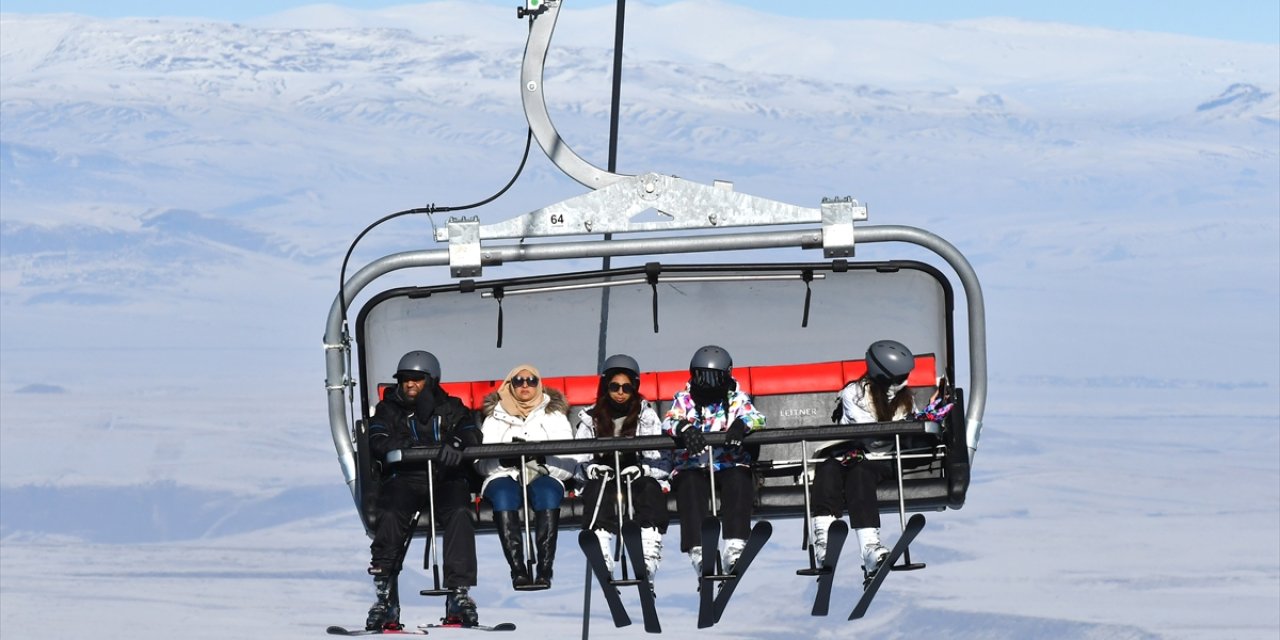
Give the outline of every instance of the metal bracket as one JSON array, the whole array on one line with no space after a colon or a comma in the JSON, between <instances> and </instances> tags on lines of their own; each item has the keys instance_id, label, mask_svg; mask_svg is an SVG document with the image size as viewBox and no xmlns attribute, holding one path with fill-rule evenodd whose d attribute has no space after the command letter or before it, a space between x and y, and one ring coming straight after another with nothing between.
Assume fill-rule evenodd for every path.
<instances>
[{"instance_id":1,"label":"metal bracket","mask_svg":"<svg viewBox=\"0 0 1280 640\"><path fill-rule=\"evenodd\" d=\"M823 198L821 205L824 257L831 258L853 257L855 248L855 241L853 227L853 221L865 221L868 215L866 206L860 205L851 196L842 198Z\"/></svg>"},{"instance_id":2,"label":"metal bracket","mask_svg":"<svg viewBox=\"0 0 1280 640\"><path fill-rule=\"evenodd\" d=\"M481 276L482 258L481 241L610 233L667 232L683 230L801 224L822 226L824 251L827 257L845 257L853 255L854 239L853 223L867 220L867 208L850 197L824 199L819 208L807 208L735 192L730 182L718 181L712 186L691 182L677 177L648 173L635 176L620 176L618 181L606 187L494 224L480 225L477 218L451 219L445 229L437 229L435 240L449 243L451 273L455 278ZM658 220L641 220L637 218L649 212L657 213Z\"/></svg>"},{"instance_id":3,"label":"metal bracket","mask_svg":"<svg viewBox=\"0 0 1280 640\"><path fill-rule=\"evenodd\" d=\"M437 240L441 240L440 233L444 232L449 243L449 257L451 276L455 278L467 278L480 276L482 271L481 260L480 225L478 216L467 218L450 218L445 229L437 229Z\"/></svg>"}]
</instances>

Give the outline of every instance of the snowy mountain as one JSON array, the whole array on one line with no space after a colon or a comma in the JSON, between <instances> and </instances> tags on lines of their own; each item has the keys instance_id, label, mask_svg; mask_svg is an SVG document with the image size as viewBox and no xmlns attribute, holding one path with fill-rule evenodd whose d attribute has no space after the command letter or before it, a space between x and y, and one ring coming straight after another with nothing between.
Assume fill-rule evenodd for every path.
<instances>
[{"instance_id":1,"label":"snowy mountain","mask_svg":"<svg viewBox=\"0 0 1280 640\"><path fill-rule=\"evenodd\" d=\"M1263 214L1276 204L1274 172L1280 115L1274 47L1001 20L930 25L881 22L814 23L782 20L707 1L632 10L619 161L624 172L658 170L699 180L731 179L744 191L800 202L849 193L885 212L914 211L928 221L958 213L1097 211L1134 213L1197 211L1230 184L1232 203ZM209 251L243 250L308 262L334 260L359 227L387 212L416 204L476 201L503 183L518 162L524 130L515 87L524 26L503 10L460 3L432 3L370 13L318 7L247 25L167 20L94 20L72 16L5 15L1 131L6 261L6 296L42 300L58 295L36 283L95 281L96 258L54 275L18 266L51 262L33 243L32 223L70 243L99 227L102 262L115 262L111 237L134 246L169 242L172 231L206 239ZM565 11L546 75L553 116L570 144L601 165L608 116L609 11ZM481 212L486 219L501 219L578 191L537 156L525 181L504 201ZM140 269L161 281L178 277L159 256ZM171 210L194 213L162 230L146 222ZM699 25L716 24L715 37L692 37ZM378 234L369 247L406 246ZM858 46L841 46L858 33Z\"/></svg>"},{"instance_id":2,"label":"snowy mountain","mask_svg":"<svg viewBox=\"0 0 1280 640\"><path fill-rule=\"evenodd\" d=\"M1002 19L935 23L787 20L708 0L654 6L629 2L619 158L621 172L657 171L700 181L733 180L736 190L813 207L822 196L851 195L870 205L871 223L923 226L955 243L975 265L986 293L993 390L969 507L934 517L922 540L930 571L904 576L860 632L903 637L1274 637L1280 593L1280 446L1275 429L1280 343L1280 47ZM173 637L172 629L133 630L138 611L231 624L185 637L259 634L264 620L278 636L312 637L336 610L358 615L366 600L363 539L332 457L323 405L321 335L347 245L367 224L397 209L476 202L504 185L520 162L526 131L517 85L526 27L508 8L437 1L365 12L319 4L246 24L167 19L100 20L71 15L0 15L0 540L0 636L44 634L46 598L93 592L120 598L83 598L72 622L107 629L107 637ZM551 49L545 81L552 118L575 151L604 166L608 127L613 11L565 9ZM554 589L532 609L492 580L481 589L482 616L531 619L540 633L576 633L580 592ZM505 197L477 211L491 223L582 192L534 148L523 176ZM842 622L745 609L724 631L738 637L847 637ZM386 253L429 246L433 219L400 219L372 232L355 252L351 269ZM735 595L745 602L783 584L801 593L792 524L761 561L763 581ZM670 629L693 628L686 566L673 552L658 585ZM581 561L562 551L564 576L581 574ZM1118 549L1102 564L1089 552L1097 543ZM1206 580L1205 539L1221 572ZM859 257L887 257L880 246L859 248Z\"/></svg>"}]
</instances>

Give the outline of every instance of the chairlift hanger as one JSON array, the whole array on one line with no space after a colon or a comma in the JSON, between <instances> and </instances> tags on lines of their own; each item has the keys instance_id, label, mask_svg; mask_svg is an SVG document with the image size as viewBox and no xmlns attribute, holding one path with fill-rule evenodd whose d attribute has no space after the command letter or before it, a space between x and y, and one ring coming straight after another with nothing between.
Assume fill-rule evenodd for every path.
<instances>
[{"instance_id":1,"label":"chairlift hanger","mask_svg":"<svg viewBox=\"0 0 1280 640\"><path fill-rule=\"evenodd\" d=\"M343 322L347 308L364 288L383 275L406 268L449 266L452 278L475 278L485 267L512 262L615 256L645 256L777 248L823 249L826 259L854 256L855 222L867 221L867 208L850 197L823 198L818 207L802 207L735 192L727 181L707 185L657 173L622 175L600 169L578 156L560 137L547 112L543 91L543 64L561 4L560 0L546 0L522 14L530 17L531 23L521 74L523 104L529 126L543 151L564 173L593 191L493 224L481 225L478 218L452 218L433 238L448 245L447 249L409 251L390 255L367 264L348 279L330 309L325 334L327 394L332 435L346 481L358 503L357 463L345 406L357 383L350 376L351 345ZM936 234L908 225L859 226L855 236L858 242L900 242L922 246L947 262L962 283L968 313L969 381L965 429L971 460L980 434L987 393L985 311L981 287L972 266L958 249ZM604 240L573 236L655 232L660 236ZM638 221L636 217L652 209L669 221ZM761 231L754 228L791 224L795 229ZM545 238L553 242L523 243L530 238ZM517 240L510 244L481 244L497 240ZM673 233L698 230L706 233Z\"/></svg>"}]
</instances>

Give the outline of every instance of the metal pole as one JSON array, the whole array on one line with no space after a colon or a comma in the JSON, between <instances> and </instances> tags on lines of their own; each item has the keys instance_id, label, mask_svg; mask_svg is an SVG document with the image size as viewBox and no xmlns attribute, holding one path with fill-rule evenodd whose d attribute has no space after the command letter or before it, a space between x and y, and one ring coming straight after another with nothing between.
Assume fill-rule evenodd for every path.
<instances>
[{"instance_id":1,"label":"metal pole","mask_svg":"<svg viewBox=\"0 0 1280 640\"><path fill-rule=\"evenodd\" d=\"M614 455L615 461L614 474L616 511L618 520L618 527L615 542L614 556L617 560L617 564L621 565L621 575L623 580L628 580L628 573L626 563L626 549L622 539L623 496L621 482L620 452L615 450Z\"/></svg>"},{"instance_id":2,"label":"metal pole","mask_svg":"<svg viewBox=\"0 0 1280 640\"><path fill-rule=\"evenodd\" d=\"M526 457L521 454L520 461L520 469L519 469L521 485L520 489L521 493L523 510L525 534L524 544L526 553L526 561L531 579L533 578L535 569L535 564L533 556L536 549L530 528L530 515L529 498L526 465Z\"/></svg>"},{"instance_id":3,"label":"metal pole","mask_svg":"<svg viewBox=\"0 0 1280 640\"><path fill-rule=\"evenodd\" d=\"M804 524L803 547L807 548L810 561L810 569L816 569L816 557L811 538L812 524L810 489L809 484L811 480L807 450L807 442L801 440L802 456L802 479L805 515Z\"/></svg>"},{"instance_id":4,"label":"metal pole","mask_svg":"<svg viewBox=\"0 0 1280 640\"><path fill-rule=\"evenodd\" d=\"M429 496L430 536L430 544L432 567L434 586L434 590L438 592L441 588L436 543L437 545L436 518L436 514L434 502L435 497L434 488L434 462L429 460L427 464Z\"/></svg>"}]
</instances>

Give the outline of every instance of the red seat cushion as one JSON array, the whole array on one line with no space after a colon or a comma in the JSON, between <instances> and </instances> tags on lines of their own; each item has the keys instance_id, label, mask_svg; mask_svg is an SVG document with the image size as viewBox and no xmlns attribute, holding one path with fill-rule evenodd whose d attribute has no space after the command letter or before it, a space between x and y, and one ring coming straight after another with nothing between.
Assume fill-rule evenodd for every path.
<instances>
[{"instance_id":1,"label":"red seat cushion","mask_svg":"<svg viewBox=\"0 0 1280 640\"><path fill-rule=\"evenodd\" d=\"M832 392L837 391L849 382L866 375L866 360L845 360L816 363L741 367L732 370L742 390L754 396ZM687 370L641 373L641 394L650 401L666 401L685 388L689 377ZM571 405L590 405L595 402L599 377L594 375L543 378L544 386L562 391ZM440 385L450 394L457 397L466 405L475 410L481 409L485 396L501 387L503 380L445 382ZM936 382L936 357L931 354L916 356L915 367L907 379L910 387L932 387ZM378 397L382 399L394 383L378 384Z\"/></svg>"}]
</instances>

